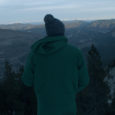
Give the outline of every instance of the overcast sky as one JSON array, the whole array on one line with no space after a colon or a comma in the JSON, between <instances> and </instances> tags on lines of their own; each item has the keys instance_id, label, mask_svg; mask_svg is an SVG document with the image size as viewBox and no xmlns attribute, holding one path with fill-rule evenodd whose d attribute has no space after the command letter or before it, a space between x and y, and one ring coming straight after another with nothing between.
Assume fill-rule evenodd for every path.
<instances>
[{"instance_id":1,"label":"overcast sky","mask_svg":"<svg viewBox=\"0 0 115 115\"><path fill-rule=\"evenodd\" d=\"M23 22L21 23L28 22L37 22L42 21L43 23L43 19L46 14L50 13L54 15L54 17L58 18L62 20L70 20L79 19L83 20L102 19L115 19L115 0L0 0L0 24L17 23Z\"/></svg>"}]
</instances>

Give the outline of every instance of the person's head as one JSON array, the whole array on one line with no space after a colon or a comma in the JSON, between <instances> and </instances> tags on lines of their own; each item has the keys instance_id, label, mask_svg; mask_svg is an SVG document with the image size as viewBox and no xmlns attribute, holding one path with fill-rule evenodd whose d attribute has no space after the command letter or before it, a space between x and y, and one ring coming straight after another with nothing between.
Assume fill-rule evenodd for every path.
<instances>
[{"instance_id":1,"label":"person's head","mask_svg":"<svg viewBox=\"0 0 115 115\"><path fill-rule=\"evenodd\" d=\"M46 14L44 18L45 26L46 32L48 36L55 36L60 35L64 35L65 31L65 27L63 23L63 22L58 19L57 19L51 14Z\"/></svg>"}]
</instances>

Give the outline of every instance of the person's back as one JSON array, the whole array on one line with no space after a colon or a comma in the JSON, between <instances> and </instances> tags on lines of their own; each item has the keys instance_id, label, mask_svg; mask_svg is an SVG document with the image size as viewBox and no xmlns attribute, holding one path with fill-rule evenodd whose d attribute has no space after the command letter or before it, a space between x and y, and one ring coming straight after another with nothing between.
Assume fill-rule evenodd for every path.
<instances>
[{"instance_id":1,"label":"person's back","mask_svg":"<svg viewBox=\"0 0 115 115\"><path fill-rule=\"evenodd\" d=\"M42 39L41 39L34 43L31 47L31 51L28 56L24 70L23 77L22 75L22 80L25 85L29 87L33 86L37 99L37 115L76 115L77 111L76 100L76 94L82 90L88 85L89 81L89 77L87 67L85 61L81 52L79 48L75 47L68 43L68 39L67 38L64 34L64 25L58 20L56 18L54 22L54 17L51 15L46 15L44 19L46 25L46 31L48 35Z\"/></svg>"}]
</instances>

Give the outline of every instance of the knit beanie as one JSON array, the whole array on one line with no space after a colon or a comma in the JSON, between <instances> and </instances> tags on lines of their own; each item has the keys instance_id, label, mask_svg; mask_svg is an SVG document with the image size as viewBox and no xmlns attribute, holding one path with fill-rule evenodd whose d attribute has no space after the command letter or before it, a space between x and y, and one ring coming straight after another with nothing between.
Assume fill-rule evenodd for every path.
<instances>
[{"instance_id":1,"label":"knit beanie","mask_svg":"<svg viewBox=\"0 0 115 115\"><path fill-rule=\"evenodd\" d=\"M45 26L46 32L48 36L55 36L60 35L64 35L65 31L65 27L63 23L63 22L58 19L57 19L51 14L47 14L44 18Z\"/></svg>"}]
</instances>

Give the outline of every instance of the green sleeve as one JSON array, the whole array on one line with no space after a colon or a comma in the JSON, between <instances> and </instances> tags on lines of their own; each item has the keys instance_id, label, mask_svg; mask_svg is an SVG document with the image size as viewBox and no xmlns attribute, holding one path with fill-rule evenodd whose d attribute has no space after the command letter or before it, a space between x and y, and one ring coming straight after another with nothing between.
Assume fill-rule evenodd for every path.
<instances>
[{"instance_id":1,"label":"green sleeve","mask_svg":"<svg viewBox=\"0 0 115 115\"><path fill-rule=\"evenodd\" d=\"M77 66L78 68L78 88L77 93L78 93L88 86L89 82L89 76L88 69L86 64L85 59L83 56L82 52L80 50L79 48L78 53L78 59L77 57L78 61L77 60L78 64Z\"/></svg>"},{"instance_id":2,"label":"green sleeve","mask_svg":"<svg viewBox=\"0 0 115 115\"><path fill-rule=\"evenodd\" d=\"M25 85L29 87L32 87L34 75L33 63L32 58L33 54L32 56L32 52L30 52L27 57L26 62L24 67L24 71L21 77L21 79L24 84Z\"/></svg>"}]
</instances>

